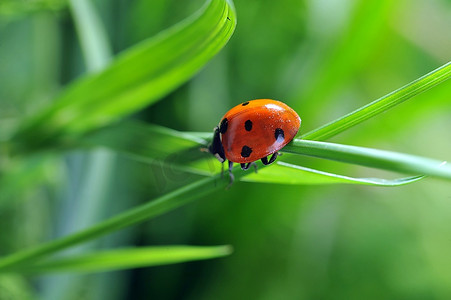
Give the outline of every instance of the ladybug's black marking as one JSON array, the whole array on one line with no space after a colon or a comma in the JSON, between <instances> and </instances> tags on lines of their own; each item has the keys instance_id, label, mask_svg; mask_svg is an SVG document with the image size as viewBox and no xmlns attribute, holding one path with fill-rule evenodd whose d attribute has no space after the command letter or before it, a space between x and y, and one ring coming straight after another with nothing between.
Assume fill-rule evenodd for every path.
<instances>
[{"instance_id":1,"label":"ladybug's black marking","mask_svg":"<svg viewBox=\"0 0 451 300\"><path fill-rule=\"evenodd\" d=\"M241 156L244 157L245 157L245 158L250 156L252 152L252 149L249 147L245 145L245 146L242 147Z\"/></svg>"},{"instance_id":2,"label":"ladybug's black marking","mask_svg":"<svg viewBox=\"0 0 451 300\"><path fill-rule=\"evenodd\" d=\"M228 126L228 120L229 119L225 118L221 121L221 123L219 127L219 132L222 134L226 133Z\"/></svg>"},{"instance_id":3,"label":"ladybug's black marking","mask_svg":"<svg viewBox=\"0 0 451 300\"><path fill-rule=\"evenodd\" d=\"M251 120L247 120L245 123L245 127L244 125L246 131L250 131L252 130L252 126L253 124Z\"/></svg>"},{"instance_id":4,"label":"ladybug's black marking","mask_svg":"<svg viewBox=\"0 0 451 300\"><path fill-rule=\"evenodd\" d=\"M284 132L281 128L277 128L275 131L275 138L277 142L283 142L284 140Z\"/></svg>"},{"instance_id":5,"label":"ladybug's black marking","mask_svg":"<svg viewBox=\"0 0 451 300\"><path fill-rule=\"evenodd\" d=\"M245 106L249 104L249 101L242 103L242 106Z\"/></svg>"}]
</instances>

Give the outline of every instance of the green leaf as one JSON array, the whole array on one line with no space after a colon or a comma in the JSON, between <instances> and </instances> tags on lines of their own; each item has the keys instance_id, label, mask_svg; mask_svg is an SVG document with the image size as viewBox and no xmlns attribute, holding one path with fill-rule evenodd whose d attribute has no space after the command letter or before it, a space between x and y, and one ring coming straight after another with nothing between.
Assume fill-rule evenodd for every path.
<instances>
[{"instance_id":1,"label":"green leaf","mask_svg":"<svg viewBox=\"0 0 451 300\"><path fill-rule=\"evenodd\" d=\"M201 148L207 145L207 140L189 133L181 132L153 124L149 124L137 121L127 121L104 128L73 142L74 146L97 147L104 147L109 149L129 156L136 160L148 163L153 163L157 161L178 170L201 175L210 175L218 171L219 162L212 157L209 153L202 152Z\"/></svg>"},{"instance_id":2,"label":"green leaf","mask_svg":"<svg viewBox=\"0 0 451 300\"><path fill-rule=\"evenodd\" d=\"M26 264L50 255L61 250L106 234L153 218L215 191L226 188L228 179L221 179L220 173L189 184L162 196L148 203L127 211L87 229L60 239L46 243L36 247L18 252L0 259L0 270ZM283 148L283 152L306 155L394 171L429 175L451 179L451 167L439 161L411 155L373 149L306 140L295 140ZM205 142L201 137L207 134L185 134L170 130L150 126L149 133L154 134L159 134L173 140L175 147L180 147L181 151L186 147L185 143L191 147L192 143L199 145ZM239 180L246 175L253 175L249 172L239 171L235 168L234 173L235 179ZM399 184L413 182L421 177L413 177L399 180ZM144 135L135 142L139 145L147 140ZM276 174L270 175L270 171L264 171L277 183ZM114 146L119 144L116 139L114 144L109 144ZM150 147L154 150L158 150L154 145ZM146 156L145 152L136 155ZM152 144L144 142L147 146ZM134 148L128 148L130 152ZM269 166L268 170L273 169ZM273 170L277 172L278 168ZM396 181L391 183L395 185Z\"/></svg>"},{"instance_id":3,"label":"green leaf","mask_svg":"<svg viewBox=\"0 0 451 300\"><path fill-rule=\"evenodd\" d=\"M28 264L42 258L47 257L59 251L67 248L99 237L106 234L146 221L200 198L214 191L224 189L228 183L228 178L221 179L219 174L214 176L201 179L186 185L138 207L128 210L113 217L79 232L70 235L56 240L41 244L35 247L16 252L10 255L0 258L0 272L11 269L12 267L21 266ZM244 174L244 172L236 172L235 179L239 180Z\"/></svg>"},{"instance_id":4,"label":"green leaf","mask_svg":"<svg viewBox=\"0 0 451 300\"><path fill-rule=\"evenodd\" d=\"M96 132L80 141L85 145L93 147L106 147L111 150L123 153L135 159L150 163L158 161L165 165L178 170L196 174L209 176L220 171L220 164L210 154L201 152L201 147L205 147L212 135L211 133L184 133L158 126L144 123L127 121L119 125L111 126ZM351 183L392 186L410 183L420 179L418 176L393 180L352 178L296 166L296 170L280 165L267 168L259 167L258 175L248 174L243 181L266 182L300 184L339 183ZM404 164L408 164L416 159L424 160L431 164L431 168L435 169L441 162L409 155L366 148L354 147L359 149L363 153L368 155L368 161L373 163L372 167L404 172L396 167L396 159L410 158ZM308 152L319 147L318 145L324 145L331 152L316 152L319 157L330 159L335 152L337 161L341 156L349 155L348 151L354 150L351 146L302 140L295 140L280 151L304 155ZM360 164L358 155L348 157L347 163ZM392 165L385 167L382 163L392 155ZM413 165L409 172L423 174L424 169L415 169ZM377 154L386 153L386 157L371 157L373 153ZM283 161L284 157L280 157L279 162ZM160 143L153 143L156 139ZM166 147L161 147L162 143Z\"/></svg>"},{"instance_id":5,"label":"green leaf","mask_svg":"<svg viewBox=\"0 0 451 300\"><path fill-rule=\"evenodd\" d=\"M262 168L258 170L258 173L252 173L249 175L242 178L242 181L251 182L260 182L284 184L297 185L336 184L358 184L378 186L398 186L408 184L419 180L423 178L423 176L417 176L390 180L375 178L356 178L325 172L287 163L282 161L280 161L268 168Z\"/></svg>"},{"instance_id":6,"label":"green leaf","mask_svg":"<svg viewBox=\"0 0 451 300\"><path fill-rule=\"evenodd\" d=\"M368 119L386 111L391 108L409 99L450 78L451 76L451 62L448 63L425 75L401 88L390 93L342 117L305 134L301 136L303 139L314 140L324 140L334 136Z\"/></svg>"},{"instance_id":7,"label":"green leaf","mask_svg":"<svg viewBox=\"0 0 451 300\"><path fill-rule=\"evenodd\" d=\"M94 10L93 3L88 0L70 0L69 2L80 41L85 58L88 71L97 71L102 69L109 63L111 56L111 51L106 33L99 17Z\"/></svg>"},{"instance_id":8,"label":"green leaf","mask_svg":"<svg viewBox=\"0 0 451 300\"><path fill-rule=\"evenodd\" d=\"M150 247L145 247L94 252L65 258L60 258L31 265L23 268L9 269L8 272L40 273L57 272L101 272L126 269L147 267L163 265L216 258L226 256L232 254L232 248L229 246L154 246Z\"/></svg>"},{"instance_id":9,"label":"green leaf","mask_svg":"<svg viewBox=\"0 0 451 300\"><path fill-rule=\"evenodd\" d=\"M338 144L314 141L296 139L283 148L282 152L286 152L291 153L316 157L375 168L388 170L396 172L419 174L428 175L447 179L451 179L451 166L445 162L432 159L407 154L361 147Z\"/></svg>"},{"instance_id":10,"label":"green leaf","mask_svg":"<svg viewBox=\"0 0 451 300\"><path fill-rule=\"evenodd\" d=\"M202 67L227 43L233 32L236 24L234 8L229 1L223 0L208 1L206 6L189 18L154 37L137 45L121 54L108 68L99 73L84 77L66 88L52 105L32 116L23 123L13 138L15 145L14 151L25 152L32 151L42 147L47 147L56 142L62 143L70 137L77 137L89 131L109 124L159 100L192 77Z\"/></svg>"}]
</instances>

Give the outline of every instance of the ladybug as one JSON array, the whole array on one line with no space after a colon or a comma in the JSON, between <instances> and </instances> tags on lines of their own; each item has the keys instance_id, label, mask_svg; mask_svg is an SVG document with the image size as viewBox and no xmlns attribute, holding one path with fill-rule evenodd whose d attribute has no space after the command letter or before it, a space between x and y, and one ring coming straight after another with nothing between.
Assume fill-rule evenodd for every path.
<instances>
[{"instance_id":1,"label":"ladybug","mask_svg":"<svg viewBox=\"0 0 451 300\"><path fill-rule=\"evenodd\" d=\"M291 141L295 137L299 130L301 124L301 120L297 113L287 105L279 101L268 99L258 99L245 102L238 105L229 110L223 117L218 126L214 128L213 139L207 150L212 154L222 163L228 160L229 164L229 172L232 183L234 178L232 172L233 163L240 163L242 169L247 170L256 160L261 160L264 165L268 165L274 162L279 154L278 151Z\"/></svg>"}]
</instances>

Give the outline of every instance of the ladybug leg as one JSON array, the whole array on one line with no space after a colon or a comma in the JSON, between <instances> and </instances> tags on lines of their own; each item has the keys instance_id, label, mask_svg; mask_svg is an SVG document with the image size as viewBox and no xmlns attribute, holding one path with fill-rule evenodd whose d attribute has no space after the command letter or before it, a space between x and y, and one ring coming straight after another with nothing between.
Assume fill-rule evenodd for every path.
<instances>
[{"instance_id":1,"label":"ladybug leg","mask_svg":"<svg viewBox=\"0 0 451 300\"><path fill-rule=\"evenodd\" d=\"M232 172L233 166L233 162L229 161L228 164L228 169L230 180L230 182L227 188L231 188L229 187L233 184L234 180L234 176Z\"/></svg>"},{"instance_id":2,"label":"ladybug leg","mask_svg":"<svg viewBox=\"0 0 451 300\"><path fill-rule=\"evenodd\" d=\"M250 166L252 163L246 163L248 164L244 163L241 163L240 165L242 170L248 170Z\"/></svg>"},{"instance_id":3,"label":"ladybug leg","mask_svg":"<svg viewBox=\"0 0 451 300\"><path fill-rule=\"evenodd\" d=\"M221 163L221 180L224 176L223 172L224 174L224 165L225 164Z\"/></svg>"},{"instance_id":4,"label":"ladybug leg","mask_svg":"<svg viewBox=\"0 0 451 300\"><path fill-rule=\"evenodd\" d=\"M269 164L271 164L275 161L279 154L278 152L275 152L271 157L268 163Z\"/></svg>"},{"instance_id":5,"label":"ladybug leg","mask_svg":"<svg viewBox=\"0 0 451 300\"><path fill-rule=\"evenodd\" d=\"M256 163L255 162L251 162L253 163L250 163L254 168L255 173L259 173L257 171L258 167Z\"/></svg>"},{"instance_id":6,"label":"ladybug leg","mask_svg":"<svg viewBox=\"0 0 451 300\"><path fill-rule=\"evenodd\" d=\"M279 154L278 152L275 152L271 157L269 161L268 162L268 157L265 157L261 159L261 160L264 165L268 165L273 163L276 159Z\"/></svg>"}]
</instances>

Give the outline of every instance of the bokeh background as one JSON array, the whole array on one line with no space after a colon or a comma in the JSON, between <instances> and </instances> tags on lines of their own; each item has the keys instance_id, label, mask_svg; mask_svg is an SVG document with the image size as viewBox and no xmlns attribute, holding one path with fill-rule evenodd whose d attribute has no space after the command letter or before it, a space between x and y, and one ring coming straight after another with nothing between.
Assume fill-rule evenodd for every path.
<instances>
[{"instance_id":1,"label":"bokeh background","mask_svg":"<svg viewBox=\"0 0 451 300\"><path fill-rule=\"evenodd\" d=\"M131 245L168 245L175 244L212 245L231 244L235 250L231 256L214 260L99 274L58 274L36 277L0 276L0 298L11 299L362 299L451 299L451 184L445 181L427 178L414 184L393 188L338 185L299 186L241 183L141 225L135 226L71 251ZM303 119L302 134L392 91L449 61L451 52L451 0L307 0L253 1L235 0L238 22L235 33L225 48L194 78L158 103L132 117L183 131L210 131L230 107L249 99L270 98L286 101ZM144 202L195 179L194 175L175 174L105 150L71 152L49 158L47 163L26 176L35 183L8 198L0 207L0 252L4 254L76 231L116 213ZM0 0L0 138L26 114L31 114L50 101L60 89L87 70L68 5L64 0ZM381 115L333 138L333 142L397 151L451 161L451 82L446 82ZM155 0L92 0L108 33L113 52L118 53L187 17L203 5L203 1ZM322 170L358 177L398 177L402 175L303 157L301 164Z\"/></svg>"}]
</instances>

